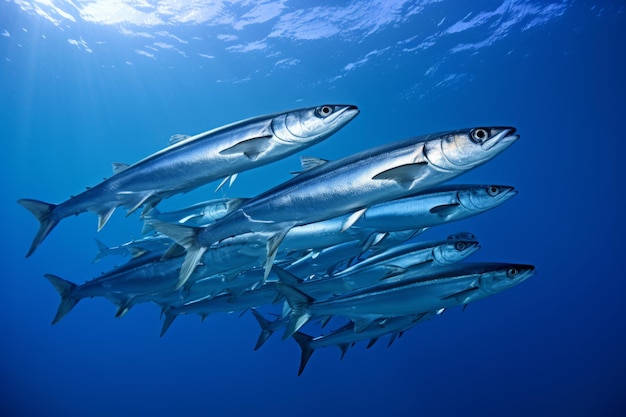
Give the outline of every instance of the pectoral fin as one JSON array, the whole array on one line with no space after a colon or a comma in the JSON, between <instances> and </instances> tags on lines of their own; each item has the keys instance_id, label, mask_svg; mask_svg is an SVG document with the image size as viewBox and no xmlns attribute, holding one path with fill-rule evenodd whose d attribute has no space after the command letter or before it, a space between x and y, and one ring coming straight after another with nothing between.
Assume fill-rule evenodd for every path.
<instances>
[{"instance_id":1,"label":"pectoral fin","mask_svg":"<svg viewBox=\"0 0 626 417\"><path fill-rule=\"evenodd\" d=\"M402 267L391 265L381 265L381 270L384 274L384 276L380 279L382 280L389 279L397 276L406 272L406 269Z\"/></svg>"},{"instance_id":2,"label":"pectoral fin","mask_svg":"<svg viewBox=\"0 0 626 417\"><path fill-rule=\"evenodd\" d=\"M458 203L455 203L451 204L436 206L430 209L430 213L436 214L442 217L446 217L453 214L457 211L459 205Z\"/></svg>"},{"instance_id":3,"label":"pectoral fin","mask_svg":"<svg viewBox=\"0 0 626 417\"><path fill-rule=\"evenodd\" d=\"M244 154L249 159L253 161L257 159L259 155L268 149L272 136L266 136L258 137L241 141L234 145L221 151L220 154L225 155L229 155Z\"/></svg>"},{"instance_id":4,"label":"pectoral fin","mask_svg":"<svg viewBox=\"0 0 626 417\"><path fill-rule=\"evenodd\" d=\"M406 164L386 170L371 178L375 180L389 180L397 182L400 185L407 190L412 188L413 183L423 175L428 164L427 162L420 162L418 163Z\"/></svg>"}]
</instances>

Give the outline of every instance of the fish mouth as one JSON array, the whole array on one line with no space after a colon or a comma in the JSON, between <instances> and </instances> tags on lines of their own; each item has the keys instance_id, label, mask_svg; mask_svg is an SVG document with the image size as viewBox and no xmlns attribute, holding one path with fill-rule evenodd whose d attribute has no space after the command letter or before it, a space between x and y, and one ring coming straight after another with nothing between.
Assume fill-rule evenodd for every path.
<instances>
[{"instance_id":1,"label":"fish mouth","mask_svg":"<svg viewBox=\"0 0 626 417\"><path fill-rule=\"evenodd\" d=\"M507 186L508 187L503 187L504 191L498 196L500 201L501 200L507 200L513 197L518 194L518 192L515 188Z\"/></svg>"},{"instance_id":2,"label":"fish mouth","mask_svg":"<svg viewBox=\"0 0 626 417\"><path fill-rule=\"evenodd\" d=\"M496 128L500 131L481 145L482 149L487 151L495 148L503 150L519 139L521 135L515 134L516 129L512 127L503 127L501 128Z\"/></svg>"},{"instance_id":3,"label":"fish mouth","mask_svg":"<svg viewBox=\"0 0 626 417\"><path fill-rule=\"evenodd\" d=\"M507 200L513 197L518 194L518 192L514 187L510 186L495 186L498 187L502 190L498 195L497 194L494 198L495 201L500 202L504 200Z\"/></svg>"},{"instance_id":4,"label":"fish mouth","mask_svg":"<svg viewBox=\"0 0 626 417\"><path fill-rule=\"evenodd\" d=\"M324 120L326 124L330 124L335 122L338 118L344 118L344 124L351 120L358 115L360 111L357 106L353 105L344 105L343 107L329 116Z\"/></svg>"}]
</instances>

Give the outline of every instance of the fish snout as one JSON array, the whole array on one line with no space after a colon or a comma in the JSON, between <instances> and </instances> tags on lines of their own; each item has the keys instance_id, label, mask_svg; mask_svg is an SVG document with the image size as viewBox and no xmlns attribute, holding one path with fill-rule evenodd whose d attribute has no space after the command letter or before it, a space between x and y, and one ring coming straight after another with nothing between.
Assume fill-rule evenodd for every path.
<instances>
[{"instance_id":1,"label":"fish snout","mask_svg":"<svg viewBox=\"0 0 626 417\"><path fill-rule=\"evenodd\" d=\"M490 134L488 139L482 142L481 146L483 150L490 150L497 147L502 150L510 145L519 139L520 135L516 134L516 128L512 127L494 127L490 129Z\"/></svg>"}]
</instances>

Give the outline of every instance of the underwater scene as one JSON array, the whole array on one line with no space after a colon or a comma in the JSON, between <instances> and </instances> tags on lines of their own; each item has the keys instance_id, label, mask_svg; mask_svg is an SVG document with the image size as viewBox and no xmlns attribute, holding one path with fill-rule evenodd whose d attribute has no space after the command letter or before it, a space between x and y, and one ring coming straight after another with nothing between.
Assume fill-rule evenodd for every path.
<instances>
[{"instance_id":1,"label":"underwater scene","mask_svg":"<svg viewBox=\"0 0 626 417\"><path fill-rule=\"evenodd\" d=\"M624 416L626 325L621 309L626 286L621 260L626 145L620 135L626 111L626 5L622 2L503 0L468 2L437 0L316 1L8 0L0 1L0 128L5 148L0 157L4 196L0 201L3 216L0 368L1 416L283 415L520 416Z\"/></svg>"}]
</instances>

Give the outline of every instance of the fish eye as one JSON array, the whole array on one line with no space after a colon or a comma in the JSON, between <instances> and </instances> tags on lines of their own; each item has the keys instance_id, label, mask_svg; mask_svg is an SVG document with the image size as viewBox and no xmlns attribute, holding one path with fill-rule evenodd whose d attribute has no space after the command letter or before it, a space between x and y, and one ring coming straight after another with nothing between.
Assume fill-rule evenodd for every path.
<instances>
[{"instance_id":1,"label":"fish eye","mask_svg":"<svg viewBox=\"0 0 626 417\"><path fill-rule=\"evenodd\" d=\"M487 187L487 193L491 196L496 196L499 192L499 188L496 186L491 186Z\"/></svg>"},{"instance_id":2,"label":"fish eye","mask_svg":"<svg viewBox=\"0 0 626 417\"><path fill-rule=\"evenodd\" d=\"M333 107L329 105L325 105L320 107L317 109L318 116L319 114L321 117L325 117L328 116L333 113Z\"/></svg>"},{"instance_id":3,"label":"fish eye","mask_svg":"<svg viewBox=\"0 0 626 417\"><path fill-rule=\"evenodd\" d=\"M512 267L507 270L507 277L512 278L519 274L519 270L516 268Z\"/></svg>"},{"instance_id":4,"label":"fish eye","mask_svg":"<svg viewBox=\"0 0 626 417\"><path fill-rule=\"evenodd\" d=\"M489 137L489 133L486 129L482 128L478 128L471 131L470 135L473 141L480 144L481 143L485 141Z\"/></svg>"},{"instance_id":5,"label":"fish eye","mask_svg":"<svg viewBox=\"0 0 626 417\"><path fill-rule=\"evenodd\" d=\"M455 245L455 249L459 251L463 251L466 247L466 244L463 242L456 242Z\"/></svg>"}]
</instances>

